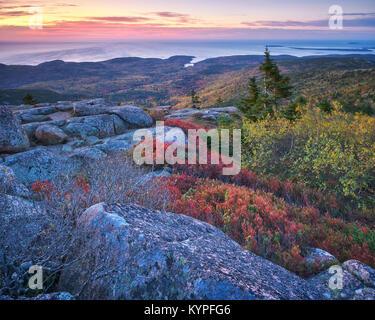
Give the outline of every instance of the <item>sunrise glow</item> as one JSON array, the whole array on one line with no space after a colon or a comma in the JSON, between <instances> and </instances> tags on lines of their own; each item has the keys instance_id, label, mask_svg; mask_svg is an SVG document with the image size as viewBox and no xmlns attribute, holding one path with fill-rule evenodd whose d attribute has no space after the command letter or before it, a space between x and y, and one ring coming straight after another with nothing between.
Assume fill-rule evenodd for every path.
<instances>
[{"instance_id":1,"label":"sunrise glow","mask_svg":"<svg viewBox=\"0 0 375 320\"><path fill-rule=\"evenodd\" d=\"M26 2L17 0L10 2L0 0L0 41L65 40L98 39L201 39L216 38L220 39L273 38L338 38L342 37L361 38L371 38L375 30L375 18L373 0L345 1L339 1L344 10L345 20L345 28L340 32L333 33L328 27L328 9L331 4L326 1L318 0L313 2L292 0L280 2L265 0L261 1L235 0L230 2L221 0L212 0L204 1L192 0L188 2L157 0L146 0L141 2L129 0L90 1L86 0L70 1L63 0L54 4L44 0ZM31 8L38 8L42 9L43 28L30 29L30 20L34 17Z\"/></svg>"}]
</instances>

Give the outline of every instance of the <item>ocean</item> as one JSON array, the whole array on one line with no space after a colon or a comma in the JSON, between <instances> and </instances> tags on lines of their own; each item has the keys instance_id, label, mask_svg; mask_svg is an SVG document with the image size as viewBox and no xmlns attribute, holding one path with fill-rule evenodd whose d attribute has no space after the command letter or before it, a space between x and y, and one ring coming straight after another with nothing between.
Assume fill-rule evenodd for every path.
<instances>
[{"instance_id":1,"label":"ocean","mask_svg":"<svg viewBox=\"0 0 375 320\"><path fill-rule=\"evenodd\" d=\"M124 57L161 58L165 59L175 55L195 56L192 63L214 57L238 55L262 55L267 44L272 55L290 55L299 57L315 55L346 54L375 54L375 40L332 41L302 40L237 40L233 41L219 40L174 41L138 40L135 41L121 41L111 42L107 41L87 42L0 42L0 63L16 65L36 65L47 61L58 60L73 62L95 62Z\"/></svg>"}]
</instances>

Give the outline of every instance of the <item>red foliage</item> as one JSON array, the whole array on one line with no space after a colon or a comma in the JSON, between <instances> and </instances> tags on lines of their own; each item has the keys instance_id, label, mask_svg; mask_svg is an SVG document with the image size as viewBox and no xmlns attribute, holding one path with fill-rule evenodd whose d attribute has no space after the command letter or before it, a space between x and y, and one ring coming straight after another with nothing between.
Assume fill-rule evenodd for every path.
<instances>
[{"instance_id":1,"label":"red foliage","mask_svg":"<svg viewBox=\"0 0 375 320\"><path fill-rule=\"evenodd\" d=\"M193 123L188 122L176 119L168 119L170 120L166 120L164 123L165 126L173 127L177 127L182 129L186 134L188 134L188 130L191 129L199 130L201 129L206 130L204 127L197 125Z\"/></svg>"},{"instance_id":2,"label":"red foliage","mask_svg":"<svg viewBox=\"0 0 375 320\"><path fill-rule=\"evenodd\" d=\"M46 180L42 181L36 181L32 186L32 191L36 193L42 198L50 199L51 196L54 191L54 186L51 184Z\"/></svg>"},{"instance_id":3,"label":"red foliage","mask_svg":"<svg viewBox=\"0 0 375 320\"><path fill-rule=\"evenodd\" d=\"M354 258L370 265L375 265L375 253L370 250L366 242L359 243L350 235L352 230L356 225L331 216L310 206L299 207L291 205L270 193L259 190L255 190L246 186L238 186L216 180L203 179L184 174L180 175L172 175L169 179L169 189L174 195L168 209L174 212L191 216L211 224L221 229L233 239L246 248L287 268L303 276L311 275L314 271L307 266L303 258L303 254L308 247L318 247L331 253L342 261ZM246 177L245 181L257 183L254 174L245 172L245 176L236 176L237 183ZM287 184L282 187L284 191L292 192L294 188L293 184ZM271 190L277 184L272 180ZM361 232L364 234L368 231L362 228Z\"/></svg>"}]
</instances>

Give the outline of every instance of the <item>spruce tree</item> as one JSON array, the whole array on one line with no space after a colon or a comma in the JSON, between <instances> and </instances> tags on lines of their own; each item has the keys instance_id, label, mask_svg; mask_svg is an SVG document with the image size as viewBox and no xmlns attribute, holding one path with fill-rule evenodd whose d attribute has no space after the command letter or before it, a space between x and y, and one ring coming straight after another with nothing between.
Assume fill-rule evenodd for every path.
<instances>
[{"instance_id":1,"label":"spruce tree","mask_svg":"<svg viewBox=\"0 0 375 320\"><path fill-rule=\"evenodd\" d=\"M319 108L324 112L330 114L334 109L331 105L329 101L325 99L321 101L320 101L318 105Z\"/></svg>"},{"instance_id":2,"label":"spruce tree","mask_svg":"<svg viewBox=\"0 0 375 320\"><path fill-rule=\"evenodd\" d=\"M254 77L250 78L248 86L249 90L249 94L248 98L242 99L239 108L247 118L251 119L252 121L256 121L260 118L262 118L263 111L260 104L260 91L256 83L256 79L257 78Z\"/></svg>"},{"instance_id":3,"label":"spruce tree","mask_svg":"<svg viewBox=\"0 0 375 320\"><path fill-rule=\"evenodd\" d=\"M263 103L265 111L269 111L274 108L278 110L278 104L280 99L285 99L290 97L292 93L291 92L290 79L286 76L282 76L278 67L276 63L271 59L270 54L268 47L266 47L265 54L265 61L261 65L259 69L264 72L263 89Z\"/></svg>"},{"instance_id":4,"label":"spruce tree","mask_svg":"<svg viewBox=\"0 0 375 320\"><path fill-rule=\"evenodd\" d=\"M304 106L306 106L307 102L305 98L301 97L299 97L294 101L292 102L281 111L281 116L291 121L294 121L301 117L301 108Z\"/></svg>"},{"instance_id":5,"label":"spruce tree","mask_svg":"<svg viewBox=\"0 0 375 320\"><path fill-rule=\"evenodd\" d=\"M38 101L34 99L32 95L29 93L27 93L24 97L23 99L23 103L26 105L34 105L38 104Z\"/></svg>"},{"instance_id":6,"label":"spruce tree","mask_svg":"<svg viewBox=\"0 0 375 320\"><path fill-rule=\"evenodd\" d=\"M261 91L257 86L255 77L251 78L249 84L249 96L241 101L240 109L245 115L245 116L254 121L261 119L268 115L274 116L275 110L279 109L279 103L281 99L288 99L291 95L290 77L282 76L276 63L271 58L268 48L266 46L265 55L265 59L259 68L263 73L262 87ZM292 109L291 109L287 112L292 112ZM290 108L293 108L291 104Z\"/></svg>"},{"instance_id":7,"label":"spruce tree","mask_svg":"<svg viewBox=\"0 0 375 320\"><path fill-rule=\"evenodd\" d=\"M193 108L197 108L197 103L198 105L201 101L200 102L200 97L199 97L194 89L191 92L192 106Z\"/></svg>"}]
</instances>

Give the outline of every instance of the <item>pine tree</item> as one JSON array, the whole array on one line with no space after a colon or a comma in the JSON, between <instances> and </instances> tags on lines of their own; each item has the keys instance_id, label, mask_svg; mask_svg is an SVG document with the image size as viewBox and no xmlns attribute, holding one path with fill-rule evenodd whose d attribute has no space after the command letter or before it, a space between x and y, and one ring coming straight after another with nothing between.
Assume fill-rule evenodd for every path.
<instances>
[{"instance_id":1,"label":"pine tree","mask_svg":"<svg viewBox=\"0 0 375 320\"><path fill-rule=\"evenodd\" d=\"M319 108L324 112L330 114L334 109L331 105L329 101L324 99L325 100L320 101L318 105Z\"/></svg>"},{"instance_id":2,"label":"pine tree","mask_svg":"<svg viewBox=\"0 0 375 320\"><path fill-rule=\"evenodd\" d=\"M291 121L294 121L301 117L301 108L306 105L307 102L305 98L301 97L298 98L292 102L281 111L281 116Z\"/></svg>"},{"instance_id":3,"label":"pine tree","mask_svg":"<svg viewBox=\"0 0 375 320\"><path fill-rule=\"evenodd\" d=\"M38 104L38 101L34 99L32 95L29 93L28 93L24 96L23 101L23 103L26 105L33 105Z\"/></svg>"},{"instance_id":4,"label":"pine tree","mask_svg":"<svg viewBox=\"0 0 375 320\"><path fill-rule=\"evenodd\" d=\"M278 104L280 99L285 99L290 97L292 93L291 92L290 79L286 76L282 76L278 67L276 63L271 59L270 54L268 47L266 47L265 54L265 61L261 65L259 69L264 72L263 89L263 104L265 110L270 110L270 108L278 109Z\"/></svg>"},{"instance_id":5,"label":"pine tree","mask_svg":"<svg viewBox=\"0 0 375 320\"><path fill-rule=\"evenodd\" d=\"M200 104L201 103L200 98L197 94L195 90L193 89L191 92L192 106L193 108L197 108L197 104Z\"/></svg>"},{"instance_id":6,"label":"pine tree","mask_svg":"<svg viewBox=\"0 0 375 320\"><path fill-rule=\"evenodd\" d=\"M260 97L260 91L256 83L256 79L257 78L253 77L249 80L248 88L249 86L249 97L241 100L241 104L240 104L239 108L247 118L251 119L252 121L256 121L260 118L262 118L263 111L261 106Z\"/></svg>"},{"instance_id":7,"label":"pine tree","mask_svg":"<svg viewBox=\"0 0 375 320\"><path fill-rule=\"evenodd\" d=\"M216 102L215 104L217 107L221 107L222 106L224 102L222 98L220 97L219 97Z\"/></svg>"},{"instance_id":8,"label":"pine tree","mask_svg":"<svg viewBox=\"0 0 375 320\"><path fill-rule=\"evenodd\" d=\"M261 119L268 115L274 116L275 112L279 107L278 106L280 100L289 98L291 95L290 77L282 76L276 63L271 59L269 50L266 46L265 55L265 59L259 68L263 73L262 90L258 88L255 77L251 78L249 84L249 97L241 101L240 109L245 115L245 116L254 121Z\"/></svg>"}]
</instances>

